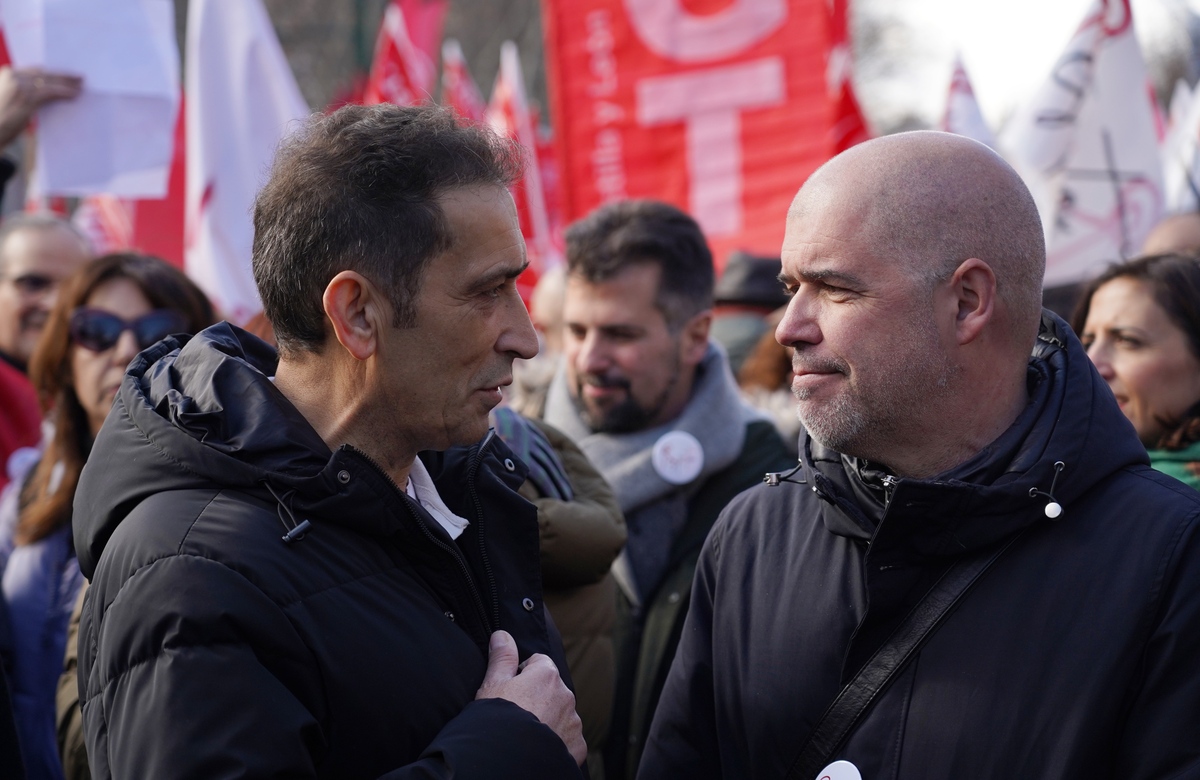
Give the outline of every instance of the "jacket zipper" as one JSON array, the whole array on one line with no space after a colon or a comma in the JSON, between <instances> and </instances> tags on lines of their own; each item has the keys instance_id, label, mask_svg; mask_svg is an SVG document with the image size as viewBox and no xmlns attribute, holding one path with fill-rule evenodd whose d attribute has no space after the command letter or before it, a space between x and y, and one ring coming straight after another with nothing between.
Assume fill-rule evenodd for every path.
<instances>
[{"instance_id":1,"label":"jacket zipper","mask_svg":"<svg viewBox=\"0 0 1200 780\"><path fill-rule=\"evenodd\" d=\"M402 498L400 502L415 523L429 541L453 557L469 587L480 616L489 635L493 632L482 597L472 577L468 566L460 551L455 546L447 544L435 536L405 498L407 498L405 491L401 490L393 478L369 456L352 445L346 445L349 449L357 454L391 485Z\"/></svg>"},{"instance_id":2,"label":"jacket zipper","mask_svg":"<svg viewBox=\"0 0 1200 780\"><path fill-rule=\"evenodd\" d=\"M474 454L468 469L468 484L469 492L475 508L480 555L491 596L492 616L494 621L492 630L498 629L500 625L500 615L495 578L487 552L483 530L483 520L484 516L482 503L477 491L476 480L479 467L485 450L496 435L495 430L490 428L487 435Z\"/></svg>"},{"instance_id":3,"label":"jacket zipper","mask_svg":"<svg viewBox=\"0 0 1200 780\"><path fill-rule=\"evenodd\" d=\"M892 475L883 475L881 478L884 488L885 503L885 511L890 505L894 493L899 481L898 478Z\"/></svg>"}]
</instances>

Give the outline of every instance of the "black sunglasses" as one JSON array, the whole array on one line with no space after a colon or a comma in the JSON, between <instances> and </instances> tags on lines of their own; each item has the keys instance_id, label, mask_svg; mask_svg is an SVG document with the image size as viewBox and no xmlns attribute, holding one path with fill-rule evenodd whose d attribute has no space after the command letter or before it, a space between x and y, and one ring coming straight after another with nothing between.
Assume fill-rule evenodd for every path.
<instances>
[{"instance_id":1,"label":"black sunglasses","mask_svg":"<svg viewBox=\"0 0 1200 780\"><path fill-rule=\"evenodd\" d=\"M132 330L140 350L145 349L172 333L186 331L185 317L177 311L165 309L155 310L131 321L127 321L109 312L80 306L72 314L69 327L70 336L74 343L91 351L100 352L107 350L115 345L125 330Z\"/></svg>"}]
</instances>

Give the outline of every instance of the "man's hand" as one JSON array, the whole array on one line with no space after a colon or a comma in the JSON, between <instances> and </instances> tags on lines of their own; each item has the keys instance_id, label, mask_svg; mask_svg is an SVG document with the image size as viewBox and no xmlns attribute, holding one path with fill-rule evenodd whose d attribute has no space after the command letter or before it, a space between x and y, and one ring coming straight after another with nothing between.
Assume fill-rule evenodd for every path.
<instances>
[{"instance_id":1,"label":"man's hand","mask_svg":"<svg viewBox=\"0 0 1200 780\"><path fill-rule=\"evenodd\" d=\"M17 137L25 127L34 111L49 102L77 97L82 87L82 77L62 73L43 71L39 68L29 68L15 69L5 66L0 68L0 146L5 146Z\"/></svg>"},{"instance_id":2,"label":"man's hand","mask_svg":"<svg viewBox=\"0 0 1200 780\"><path fill-rule=\"evenodd\" d=\"M498 698L509 700L528 711L553 730L563 741L573 758L581 765L586 758L587 748L582 733L582 724L575 708L575 697L564 683L553 661L545 655L533 654L519 668L517 647L511 635L503 630L491 634L488 667L482 684L475 699Z\"/></svg>"}]
</instances>

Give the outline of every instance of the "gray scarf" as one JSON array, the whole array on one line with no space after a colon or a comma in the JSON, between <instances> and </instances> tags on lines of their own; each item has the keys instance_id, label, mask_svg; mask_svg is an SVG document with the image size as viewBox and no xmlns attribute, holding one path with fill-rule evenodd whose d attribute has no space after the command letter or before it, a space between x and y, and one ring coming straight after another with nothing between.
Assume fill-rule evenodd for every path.
<instances>
[{"instance_id":1,"label":"gray scarf","mask_svg":"<svg viewBox=\"0 0 1200 780\"><path fill-rule=\"evenodd\" d=\"M722 349L712 341L696 373L690 400L678 417L664 425L640 431L615 434L593 432L583 420L569 394L564 366L550 382L543 419L570 436L609 482L626 517L629 536L626 548L613 571L628 593L631 586L620 574L625 565L631 569L637 592L628 594L635 600L652 592L665 572L672 541L686 523L687 502L708 478L734 463L744 445L747 423L765 418L742 400ZM664 435L674 431L689 433L700 445L704 458L698 476L681 486L665 479L653 465L653 447Z\"/></svg>"}]
</instances>

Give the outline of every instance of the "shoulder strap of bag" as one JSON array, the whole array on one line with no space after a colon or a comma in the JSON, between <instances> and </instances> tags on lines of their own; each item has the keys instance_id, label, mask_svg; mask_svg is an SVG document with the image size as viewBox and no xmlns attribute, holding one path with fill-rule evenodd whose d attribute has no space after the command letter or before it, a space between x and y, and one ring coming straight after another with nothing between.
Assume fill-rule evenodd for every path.
<instances>
[{"instance_id":1,"label":"shoulder strap of bag","mask_svg":"<svg viewBox=\"0 0 1200 780\"><path fill-rule=\"evenodd\" d=\"M1022 534L1017 534L989 555L971 557L957 562L951 566L842 690L827 709L794 761L787 775L787 780L816 780L818 772L825 767L878 697L900 670L904 668L916 652L935 631L982 574L1011 547Z\"/></svg>"}]
</instances>

